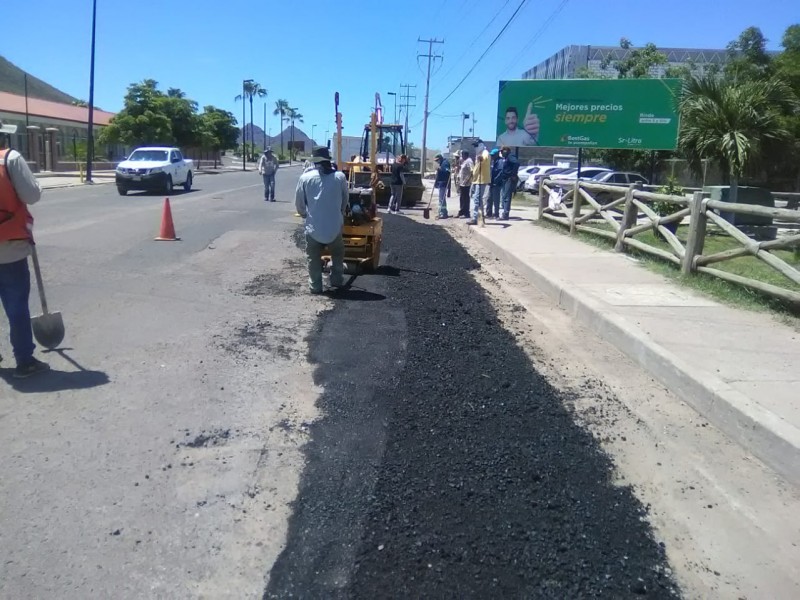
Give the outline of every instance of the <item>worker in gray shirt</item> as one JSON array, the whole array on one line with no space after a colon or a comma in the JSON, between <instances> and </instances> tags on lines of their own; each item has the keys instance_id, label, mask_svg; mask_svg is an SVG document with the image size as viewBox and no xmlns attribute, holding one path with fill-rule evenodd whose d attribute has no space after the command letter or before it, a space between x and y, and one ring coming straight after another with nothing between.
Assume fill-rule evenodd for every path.
<instances>
[{"instance_id":1,"label":"worker in gray shirt","mask_svg":"<svg viewBox=\"0 0 800 600\"><path fill-rule=\"evenodd\" d=\"M16 151L9 148L9 135L16 133L17 126L0 123L0 297L9 322L10 339L16 361L15 378L24 378L49 369L48 365L33 357L34 346L29 308L30 278L27 257L31 254L33 219L27 207L37 202L41 196L41 189L37 180L30 170L24 158Z\"/></svg>"},{"instance_id":2,"label":"worker in gray shirt","mask_svg":"<svg viewBox=\"0 0 800 600\"><path fill-rule=\"evenodd\" d=\"M305 220L306 251L308 264L309 286L311 293L318 294L323 292L322 273L322 254L327 246L331 256L331 273L330 282L332 287L341 287L344 282L344 245L342 235L345 214L349 208L349 194L347 180L343 173L334 169L329 148L319 147L313 150L310 160L316 167L301 175L296 188L296 210Z\"/></svg>"}]
</instances>

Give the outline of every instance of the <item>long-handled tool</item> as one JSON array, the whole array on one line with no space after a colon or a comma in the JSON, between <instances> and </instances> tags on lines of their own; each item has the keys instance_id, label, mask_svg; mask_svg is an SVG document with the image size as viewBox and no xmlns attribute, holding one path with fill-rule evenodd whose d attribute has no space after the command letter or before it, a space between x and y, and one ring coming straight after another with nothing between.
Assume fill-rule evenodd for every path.
<instances>
[{"instance_id":1,"label":"long-handled tool","mask_svg":"<svg viewBox=\"0 0 800 600\"><path fill-rule=\"evenodd\" d=\"M430 217L430 208L432 203L433 193L435 188L433 187L432 186L430 195L429 202L426 208L423 209L423 215L424 219L429 219Z\"/></svg>"},{"instance_id":2,"label":"long-handled tool","mask_svg":"<svg viewBox=\"0 0 800 600\"><path fill-rule=\"evenodd\" d=\"M60 312L49 313L48 310L46 299L36 247L32 246L32 259L39 296L42 307L42 315L32 317L31 322L33 334L38 342L43 346L49 349L54 349L63 341L65 334L65 330L63 320Z\"/></svg>"}]
</instances>

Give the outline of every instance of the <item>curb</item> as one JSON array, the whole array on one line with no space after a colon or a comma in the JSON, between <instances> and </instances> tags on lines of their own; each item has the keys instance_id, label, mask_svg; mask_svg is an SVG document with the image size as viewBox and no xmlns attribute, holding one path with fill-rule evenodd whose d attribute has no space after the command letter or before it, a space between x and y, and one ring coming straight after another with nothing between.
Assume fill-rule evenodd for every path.
<instances>
[{"instance_id":1,"label":"curb","mask_svg":"<svg viewBox=\"0 0 800 600\"><path fill-rule=\"evenodd\" d=\"M800 487L800 431L761 407L717 377L695 368L651 340L638 329L617 316L604 314L601 303L588 294L565 285L524 262L475 229L470 227L470 235L528 279L558 306L569 313L579 322L634 360L701 415L727 435L793 484Z\"/></svg>"}]
</instances>

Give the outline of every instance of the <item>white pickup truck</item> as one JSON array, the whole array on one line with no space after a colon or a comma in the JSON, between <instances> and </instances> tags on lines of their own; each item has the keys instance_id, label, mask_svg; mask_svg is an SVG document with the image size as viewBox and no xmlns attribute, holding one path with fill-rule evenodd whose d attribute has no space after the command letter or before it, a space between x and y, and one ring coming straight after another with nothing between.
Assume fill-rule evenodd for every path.
<instances>
[{"instance_id":1,"label":"white pickup truck","mask_svg":"<svg viewBox=\"0 0 800 600\"><path fill-rule=\"evenodd\" d=\"M167 147L142 147L136 149L123 161L116 167L116 183L119 194L125 196L130 190L161 191L168 194L172 193L174 186L182 186L185 191L191 191L193 176L193 160L185 159L179 149Z\"/></svg>"}]
</instances>

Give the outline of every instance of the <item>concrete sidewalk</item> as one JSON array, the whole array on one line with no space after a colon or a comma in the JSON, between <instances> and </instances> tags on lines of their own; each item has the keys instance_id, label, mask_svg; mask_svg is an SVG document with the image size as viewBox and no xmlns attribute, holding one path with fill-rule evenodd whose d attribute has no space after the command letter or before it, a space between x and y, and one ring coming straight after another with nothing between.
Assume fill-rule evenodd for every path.
<instances>
[{"instance_id":1,"label":"concrete sidewalk","mask_svg":"<svg viewBox=\"0 0 800 600\"><path fill-rule=\"evenodd\" d=\"M491 251L531 281L573 317L630 356L708 420L794 484L800 486L800 333L768 315L732 308L695 293L646 269L631 257L591 246L567 235L534 226L538 211L533 207L512 208L510 222L487 221L486 228L471 227L469 231ZM439 222L449 227L466 227L463 220L451 219ZM447 202L450 215L458 213L456 196Z\"/></svg>"}]
</instances>

